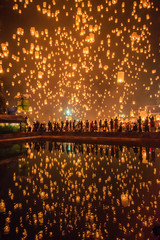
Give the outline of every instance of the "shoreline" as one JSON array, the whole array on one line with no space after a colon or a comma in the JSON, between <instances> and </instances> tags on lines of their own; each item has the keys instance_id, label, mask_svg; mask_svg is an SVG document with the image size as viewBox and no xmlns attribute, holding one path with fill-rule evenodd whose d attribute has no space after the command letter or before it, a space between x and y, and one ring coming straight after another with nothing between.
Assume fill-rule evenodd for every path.
<instances>
[{"instance_id":1,"label":"shoreline","mask_svg":"<svg viewBox=\"0 0 160 240\"><path fill-rule=\"evenodd\" d=\"M48 132L34 132L30 133L21 133L5 134L1 134L0 137L0 144L6 144L18 142L31 141L44 141L42 140L48 141L67 142L86 143L107 144L129 145L133 145L134 144L138 145L143 146L143 145L152 146L152 145L160 147L160 132L58 132L54 133Z\"/></svg>"}]
</instances>

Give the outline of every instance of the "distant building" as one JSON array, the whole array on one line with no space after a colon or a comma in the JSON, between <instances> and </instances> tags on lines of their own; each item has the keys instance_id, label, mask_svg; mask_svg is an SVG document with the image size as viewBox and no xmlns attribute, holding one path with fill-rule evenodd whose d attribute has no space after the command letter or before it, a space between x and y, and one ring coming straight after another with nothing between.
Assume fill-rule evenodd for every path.
<instances>
[{"instance_id":1,"label":"distant building","mask_svg":"<svg viewBox=\"0 0 160 240\"><path fill-rule=\"evenodd\" d=\"M12 115L11 115L4 114L0 115L0 134L5 133L13 133L18 132L25 131L26 123L26 118L22 116L18 116Z\"/></svg>"},{"instance_id":2,"label":"distant building","mask_svg":"<svg viewBox=\"0 0 160 240\"><path fill-rule=\"evenodd\" d=\"M156 119L154 120L158 120L159 122L160 118L160 105L148 105L144 107L140 107L140 108L135 110L131 109L130 113L130 117L129 118L133 120L134 119L138 119L138 118L140 115L142 119L144 119L148 116L152 116Z\"/></svg>"}]
</instances>

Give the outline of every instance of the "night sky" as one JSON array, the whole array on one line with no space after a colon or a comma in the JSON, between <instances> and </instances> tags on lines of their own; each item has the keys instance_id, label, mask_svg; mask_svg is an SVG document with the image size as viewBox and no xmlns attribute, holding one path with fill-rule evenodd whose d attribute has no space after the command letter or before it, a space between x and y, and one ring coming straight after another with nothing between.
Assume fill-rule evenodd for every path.
<instances>
[{"instance_id":1,"label":"night sky","mask_svg":"<svg viewBox=\"0 0 160 240\"><path fill-rule=\"evenodd\" d=\"M55 0L56 1L20 0L15 1L7 0L0 0L0 64L3 71L0 76L4 83L4 89L8 106L16 106L15 95L22 94L30 94L30 112L27 113L33 121L38 118L41 121L50 119L52 120L65 119L65 113L66 109L70 109L72 114L72 119L84 119L109 118L121 114L127 116L131 109L135 110L141 107L152 104L160 104L159 97L160 90L159 85L159 81L160 67L159 63L160 55L160 33L159 29L160 21L160 2L156 0L126 1L117 0L107 1ZM121 83L118 78L118 72L124 72L124 78Z\"/></svg>"}]
</instances>

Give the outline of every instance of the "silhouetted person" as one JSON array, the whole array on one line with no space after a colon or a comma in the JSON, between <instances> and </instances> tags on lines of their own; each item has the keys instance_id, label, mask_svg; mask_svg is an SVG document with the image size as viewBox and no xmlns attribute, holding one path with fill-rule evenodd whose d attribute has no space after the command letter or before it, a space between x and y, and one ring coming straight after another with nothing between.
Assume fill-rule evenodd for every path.
<instances>
[{"instance_id":1,"label":"silhouetted person","mask_svg":"<svg viewBox=\"0 0 160 240\"><path fill-rule=\"evenodd\" d=\"M64 123L65 122L61 121L61 131L63 131Z\"/></svg>"},{"instance_id":2,"label":"silhouetted person","mask_svg":"<svg viewBox=\"0 0 160 240\"><path fill-rule=\"evenodd\" d=\"M49 120L48 125L48 131L52 131L52 124Z\"/></svg>"},{"instance_id":3,"label":"silhouetted person","mask_svg":"<svg viewBox=\"0 0 160 240\"><path fill-rule=\"evenodd\" d=\"M68 128L69 124L68 120L66 120L66 130L68 133Z\"/></svg>"},{"instance_id":4,"label":"silhouetted person","mask_svg":"<svg viewBox=\"0 0 160 240\"><path fill-rule=\"evenodd\" d=\"M119 132L122 132L122 123L120 123L119 130Z\"/></svg>"},{"instance_id":5,"label":"silhouetted person","mask_svg":"<svg viewBox=\"0 0 160 240\"><path fill-rule=\"evenodd\" d=\"M97 121L95 120L94 126L94 130L97 131Z\"/></svg>"},{"instance_id":6,"label":"silhouetted person","mask_svg":"<svg viewBox=\"0 0 160 240\"><path fill-rule=\"evenodd\" d=\"M94 129L93 126L93 121L91 121L90 126L90 130L92 133Z\"/></svg>"},{"instance_id":7,"label":"silhouetted person","mask_svg":"<svg viewBox=\"0 0 160 240\"><path fill-rule=\"evenodd\" d=\"M86 124L86 131L89 131L89 121L87 119Z\"/></svg>"},{"instance_id":8,"label":"silhouetted person","mask_svg":"<svg viewBox=\"0 0 160 240\"><path fill-rule=\"evenodd\" d=\"M113 132L113 119L111 118L110 122L111 132Z\"/></svg>"},{"instance_id":9,"label":"silhouetted person","mask_svg":"<svg viewBox=\"0 0 160 240\"><path fill-rule=\"evenodd\" d=\"M76 121L74 119L73 124L73 131L75 131L75 125Z\"/></svg>"},{"instance_id":10,"label":"silhouetted person","mask_svg":"<svg viewBox=\"0 0 160 240\"><path fill-rule=\"evenodd\" d=\"M136 132L137 132L137 124L135 122L133 126L133 131Z\"/></svg>"},{"instance_id":11,"label":"silhouetted person","mask_svg":"<svg viewBox=\"0 0 160 240\"><path fill-rule=\"evenodd\" d=\"M69 124L70 132L72 129L72 121L70 119Z\"/></svg>"},{"instance_id":12,"label":"silhouetted person","mask_svg":"<svg viewBox=\"0 0 160 240\"><path fill-rule=\"evenodd\" d=\"M104 122L105 130L106 132L108 130L109 132L109 128L107 119L106 118Z\"/></svg>"},{"instance_id":13,"label":"silhouetted person","mask_svg":"<svg viewBox=\"0 0 160 240\"><path fill-rule=\"evenodd\" d=\"M115 123L115 132L119 131L118 130L118 118L116 117L114 121Z\"/></svg>"},{"instance_id":14,"label":"silhouetted person","mask_svg":"<svg viewBox=\"0 0 160 240\"><path fill-rule=\"evenodd\" d=\"M139 128L139 132L142 132L141 124L142 124L141 116L140 115L138 120L137 120Z\"/></svg>"},{"instance_id":15,"label":"silhouetted person","mask_svg":"<svg viewBox=\"0 0 160 240\"><path fill-rule=\"evenodd\" d=\"M153 115L150 119L151 132L153 132L155 129L155 123Z\"/></svg>"},{"instance_id":16,"label":"silhouetted person","mask_svg":"<svg viewBox=\"0 0 160 240\"><path fill-rule=\"evenodd\" d=\"M160 239L160 227L160 223L157 223L155 227L153 228L153 232L156 237L159 237L158 239Z\"/></svg>"},{"instance_id":17,"label":"silhouetted person","mask_svg":"<svg viewBox=\"0 0 160 240\"><path fill-rule=\"evenodd\" d=\"M80 129L82 133L83 127L83 123L84 122L80 121Z\"/></svg>"},{"instance_id":18,"label":"silhouetted person","mask_svg":"<svg viewBox=\"0 0 160 240\"><path fill-rule=\"evenodd\" d=\"M28 126L28 132L31 132L31 126Z\"/></svg>"},{"instance_id":19,"label":"silhouetted person","mask_svg":"<svg viewBox=\"0 0 160 240\"><path fill-rule=\"evenodd\" d=\"M144 125L145 125L145 132L149 132L149 127L148 123L149 125L148 117L146 117Z\"/></svg>"},{"instance_id":20,"label":"silhouetted person","mask_svg":"<svg viewBox=\"0 0 160 240\"><path fill-rule=\"evenodd\" d=\"M100 120L99 123L99 131L101 131L102 125L102 120Z\"/></svg>"}]
</instances>

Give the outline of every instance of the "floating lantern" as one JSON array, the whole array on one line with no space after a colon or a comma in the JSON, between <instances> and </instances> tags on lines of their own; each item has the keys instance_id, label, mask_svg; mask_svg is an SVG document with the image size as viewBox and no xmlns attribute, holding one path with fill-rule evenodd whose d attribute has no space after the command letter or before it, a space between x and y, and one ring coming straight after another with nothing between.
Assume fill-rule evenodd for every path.
<instances>
[{"instance_id":1,"label":"floating lantern","mask_svg":"<svg viewBox=\"0 0 160 240\"><path fill-rule=\"evenodd\" d=\"M117 79L117 83L123 83L124 81L124 72L123 71L119 71L118 74Z\"/></svg>"}]
</instances>

